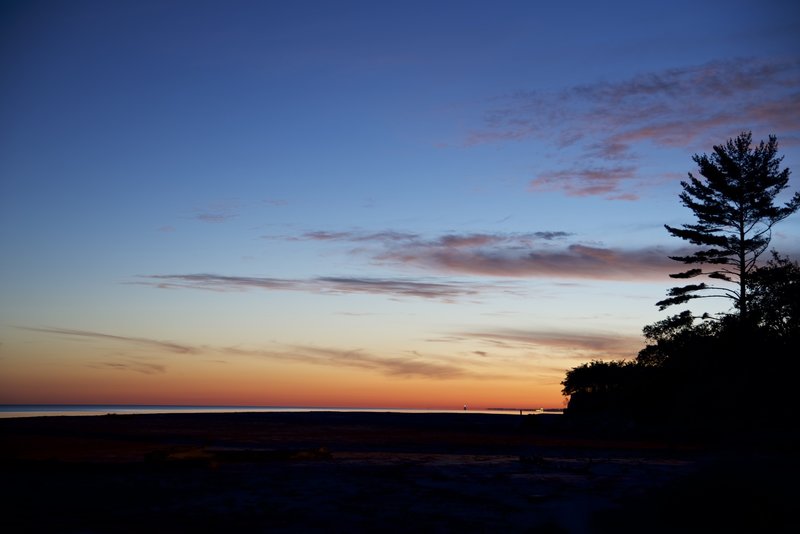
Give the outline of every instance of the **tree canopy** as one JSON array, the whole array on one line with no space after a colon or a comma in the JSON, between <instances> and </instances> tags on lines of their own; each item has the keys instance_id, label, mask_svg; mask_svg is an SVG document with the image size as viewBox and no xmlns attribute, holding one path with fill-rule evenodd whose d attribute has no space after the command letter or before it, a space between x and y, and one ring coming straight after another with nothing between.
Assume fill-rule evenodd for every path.
<instances>
[{"instance_id":1,"label":"tree canopy","mask_svg":"<svg viewBox=\"0 0 800 534\"><path fill-rule=\"evenodd\" d=\"M754 322L760 326L768 335L786 340L792 340L796 343L800 338L800 264L773 251L772 257L765 265L758 268L754 273L750 290L750 299L751 313L754 317Z\"/></svg>"},{"instance_id":2,"label":"tree canopy","mask_svg":"<svg viewBox=\"0 0 800 534\"><path fill-rule=\"evenodd\" d=\"M693 252L671 258L694 267L669 276L680 280L704 276L715 282L691 284L670 289L668 298L657 303L661 310L699 298L719 297L733 300L733 311L721 314L713 321L699 320L689 309L642 328L646 343L634 360L595 361L570 369L562 383L564 395L570 397L566 413L605 425L610 421L702 431L737 427L745 417L776 428L800 409L800 398L794 392L792 363L800 345L800 264L772 250L769 261L760 259L770 244L773 226L800 209L800 193L796 193L780 206L777 196L788 187L789 169L779 169L783 158L778 156L775 136L754 146L749 131L715 148L711 155L694 156L701 178L690 175L679 197L682 204L692 210L697 222L679 227L666 226L669 233L698 247ZM771 399L769 413L762 414L752 399Z\"/></svg>"},{"instance_id":3,"label":"tree canopy","mask_svg":"<svg viewBox=\"0 0 800 534\"><path fill-rule=\"evenodd\" d=\"M692 211L696 219L695 224L684 224L680 228L664 225L670 234L701 247L684 256L670 256L674 260L690 265L701 265L669 276L678 279L689 279L704 275L716 282L709 285L704 282L671 288L668 298L656 303L662 309L698 298L719 297L731 299L741 319L748 316L748 287L751 275L758 266L758 258L768 249L773 225L800 209L800 192L782 206L776 204L776 198L787 186L790 173L789 168L779 169L783 158L777 155L778 145L776 136L770 136L767 143L752 144L751 132L743 132L736 138L714 147L714 153L692 156L699 169L700 179L689 173L689 180L680 182L683 190L679 197L683 205Z\"/></svg>"}]
</instances>

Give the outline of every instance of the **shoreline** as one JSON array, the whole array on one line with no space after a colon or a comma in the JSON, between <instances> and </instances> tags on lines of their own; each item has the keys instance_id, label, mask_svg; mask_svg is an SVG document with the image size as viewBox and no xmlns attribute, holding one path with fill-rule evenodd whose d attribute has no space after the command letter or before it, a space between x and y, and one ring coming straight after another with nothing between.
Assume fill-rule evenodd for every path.
<instances>
[{"instance_id":1,"label":"shoreline","mask_svg":"<svg viewBox=\"0 0 800 534\"><path fill-rule=\"evenodd\" d=\"M179 405L117 404L6 404L0 406L0 419L7 418L50 416L77 416L122 414L162 414L171 413L180 414L203 413L303 413L307 412L390 413L454 413L505 414L524 415L537 413L558 414L563 413L563 409L549 408L466 408L462 409L410 408L400 408L316 407L228 405Z\"/></svg>"},{"instance_id":2,"label":"shoreline","mask_svg":"<svg viewBox=\"0 0 800 534\"><path fill-rule=\"evenodd\" d=\"M753 506L752 517L761 517L765 505L773 522L786 520L797 496L795 455L764 458L730 453L705 444L630 436L616 437L568 428L562 415L531 415L511 417L473 413L294 412L286 413L206 413L12 418L0 420L0 473L4 480L2 501L9 524L24 525L18 532L150 531L154 532L197 531L344 532L402 531L473 532L541 529L556 532L635 532L641 513L680 502L691 511L695 488L711 485L718 495L751 500L738 506L742 512ZM673 510L671 518L679 526L690 519ZM742 489L742 473L753 479ZM706 521L725 521L708 514ZM759 498L767 487L769 499Z\"/></svg>"}]
</instances>

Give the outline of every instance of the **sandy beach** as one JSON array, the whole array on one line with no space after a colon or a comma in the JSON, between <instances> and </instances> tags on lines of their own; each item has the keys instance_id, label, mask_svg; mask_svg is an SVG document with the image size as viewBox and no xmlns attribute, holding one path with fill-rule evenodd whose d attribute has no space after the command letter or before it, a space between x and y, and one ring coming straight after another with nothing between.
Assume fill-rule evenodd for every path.
<instances>
[{"instance_id":1,"label":"sandy beach","mask_svg":"<svg viewBox=\"0 0 800 534\"><path fill-rule=\"evenodd\" d=\"M424 414L341 412L289 413L171 414L45 417L0 420L0 473L2 477L3 532L620 532L711 532L736 527L765 532L795 532L798 462L789 444L758 447L758 441L725 444L657 437L581 431L566 425L561 415Z\"/></svg>"}]
</instances>

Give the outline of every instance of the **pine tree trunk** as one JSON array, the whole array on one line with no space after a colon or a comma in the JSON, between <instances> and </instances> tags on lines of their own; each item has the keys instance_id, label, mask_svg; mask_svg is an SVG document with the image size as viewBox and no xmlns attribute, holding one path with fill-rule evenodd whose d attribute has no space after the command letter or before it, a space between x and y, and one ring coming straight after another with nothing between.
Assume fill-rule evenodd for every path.
<instances>
[{"instance_id":1,"label":"pine tree trunk","mask_svg":"<svg viewBox=\"0 0 800 534\"><path fill-rule=\"evenodd\" d=\"M740 286L739 295L739 302L740 320L741 324L746 324L748 319L748 305L746 291L747 282L746 269L746 254L745 239L744 222L740 226L740 239L739 262L739 270L740 278L739 282Z\"/></svg>"}]
</instances>

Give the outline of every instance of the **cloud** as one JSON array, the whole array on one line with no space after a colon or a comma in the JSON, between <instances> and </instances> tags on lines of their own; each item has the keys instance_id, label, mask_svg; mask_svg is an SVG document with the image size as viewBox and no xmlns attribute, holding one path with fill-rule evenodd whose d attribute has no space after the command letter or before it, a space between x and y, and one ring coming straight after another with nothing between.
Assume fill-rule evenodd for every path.
<instances>
[{"instance_id":1,"label":"cloud","mask_svg":"<svg viewBox=\"0 0 800 534\"><path fill-rule=\"evenodd\" d=\"M424 354L414 351L382 355L363 348L349 348L273 343L268 348L229 346L194 345L91 331L56 328L17 327L33 332L110 341L154 348L161 351L201 357L204 362L227 363L233 358L254 358L295 362L303 364L361 369L396 378L420 378L437 380L468 379L514 379L542 372L551 377L561 376L565 365L547 365L540 357L554 358L560 361L571 361L577 356L584 358L597 354L601 357L625 357L633 355L642 340L612 334L517 330L512 329L459 333L433 341L480 343L485 347L473 347L461 353L448 355ZM152 375L167 372L166 366L123 354L115 354L102 361L90 362L89 366L96 369L126 371ZM507 369L511 366L522 374L497 373L496 369ZM537 358L530 358L530 352L536 352Z\"/></svg>"},{"instance_id":2,"label":"cloud","mask_svg":"<svg viewBox=\"0 0 800 534\"><path fill-rule=\"evenodd\" d=\"M329 232L325 234L325 240L363 243L370 242L374 247L356 249L353 253L369 255L373 261L384 264L394 264L451 274L515 278L542 278L610 280L646 280L663 279L676 269L676 263L668 258L676 252L657 247L623 249L566 242L573 234L561 231L540 231L514 234L485 233L448 234L428 239L415 235L396 232L385 232L377 234L364 234L357 232ZM309 232L296 239L318 239L319 232ZM420 287L412 286L405 291L411 294L425 288L424 284ZM452 287L449 283L445 288L434 287L429 290L446 291ZM470 292L468 286L458 285L459 290ZM393 289L399 292L403 290L401 286Z\"/></svg>"},{"instance_id":3,"label":"cloud","mask_svg":"<svg viewBox=\"0 0 800 534\"><path fill-rule=\"evenodd\" d=\"M619 199L634 200L638 199L638 195L631 193L619 193L622 181L636 179L636 166L618 166L603 168L590 168L554 171L542 173L530 183L530 189L537 191L547 191L560 190L569 196L582 196L603 195L612 196Z\"/></svg>"},{"instance_id":4,"label":"cloud","mask_svg":"<svg viewBox=\"0 0 800 534\"><path fill-rule=\"evenodd\" d=\"M104 370L131 371L138 372L144 374L160 374L166 372L166 367L162 365L134 360L125 360L123 361L96 362L89 365L92 368Z\"/></svg>"},{"instance_id":5,"label":"cloud","mask_svg":"<svg viewBox=\"0 0 800 534\"><path fill-rule=\"evenodd\" d=\"M393 231L374 232L370 233L355 231L342 231L338 232L324 231L311 231L298 236L281 238L296 241L313 240L317 241L346 242L361 244L374 244L388 248L426 249L464 249L480 247L501 246L512 248L529 248L539 243L558 241L573 235L572 233L560 231L542 231L522 233L451 233L432 238L425 238L418 234ZM263 236L268 239L276 236Z\"/></svg>"},{"instance_id":6,"label":"cloud","mask_svg":"<svg viewBox=\"0 0 800 534\"><path fill-rule=\"evenodd\" d=\"M207 359L211 355L220 355L225 358L236 357L254 357L337 367L360 368L388 376L406 378L451 379L467 377L476 378L498 378L502 375L472 369L467 361L460 361L455 358L424 355L413 352L396 355L379 356L363 349L346 349L298 345L277 344L276 348L266 349L232 347L194 346L138 337L124 336L92 331L55 328L17 327L24 330L47 334L104 340L154 348L169 352L191 355L204 355L207 361L222 363L219 359ZM107 361L93 362L88 366L96 369L130 371L146 374L166 373L166 366L145 361L133 357L113 355Z\"/></svg>"},{"instance_id":7,"label":"cloud","mask_svg":"<svg viewBox=\"0 0 800 534\"><path fill-rule=\"evenodd\" d=\"M162 289L174 289L189 288L223 292L234 291L240 291L252 288L256 288L268 290L300 290L302 282L297 280L261 277L230 276L198 273L200 274L150 275L139 276L149 282L138 282L147 285L153 285Z\"/></svg>"},{"instance_id":8,"label":"cloud","mask_svg":"<svg viewBox=\"0 0 800 534\"><path fill-rule=\"evenodd\" d=\"M643 143L660 148L679 148L696 151L698 146L710 148L745 129L786 135L791 140L800 130L800 61L769 60L741 58L640 74L625 80L574 86L558 92L521 92L495 99L496 105L486 113L481 127L470 132L464 141L466 145L536 139L559 151L570 149L571 166L566 169L558 168L540 171L530 184L533 189L561 190L570 195L594 195L612 199L636 199L631 189L639 185L634 179L641 176L641 168L635 164Z\"/></svg>"},{"instance_id":9,"label":"cloud","mask_svg":"<svg viewBox=\"0 0 800 534\"><path fill-rule=\"evenodd\" d=\"M551 230L522 233L449 233L427 239L418 234L391 230L375 232L325 230L305 232L297 236L262 236L266 238L293 241L321 241L359 245L348 253L369 256L374 263L417 267L447 273L518 278L552 276L609 279L627 278L633 275L641 276L646 271L669 261L662 250L627 252L570 245L565 251L563 241L574 234L565 231ZM488 291L514 293L518 288L498 282L480 284L443 279L328 276L304 279L238 276L199 273L195 274L161 274L140 276L142 283L165 289L189 288L219 291L258 289L281 291L301 291L326 294L371 294L453 301L460 298L476 296ZM664 274L663 268L651 276Z\"/></svg>"},{"instance_id":10,"label":"cloud","mask_svg":"<svg viewBox=\"0 0 800 534\"><path fill-rule=\"evenodd\" d=\"M198 348L188 345L165 341L136 337L123 336L89 331L59 328L20 327L21 329L30 331L68 336L109 340L154 348L164 351L181 354L195 354L201 351Z\"/></svg>"},{"instance_id":11,"label":"cloud","mask_svg":"<svg viewBox=\"0 0 800 534\"><path fill-rule=\"evenodd\" d=\"M449 356L423 355L414 351L406 352L401 355L387 356L380 356L363 349L344 349L299 345L292 345L276 350L245 349L234 347L222 349L227 354L285 360L327 366L355 368L369 370L391 377L410 378L419 378L443 380L462 378L481 379L506 379L519 378L506 374L498 374L486 369L492 364L484 361L477 362L472 358L461 358Z\"/></svg>"},{"instance_id":12,"label":"cloud","mask_svg":"<svg viewBox=\"0 0 800 534\"><path fill-rule=\"evenodd\" d=\"M470 374L464 369L456 365L434 361L417 355L405 356L381 357L362 350L343 350L303 346L298 346L290 353L283 356L295 360L301 359L309 363L369 369L389 376L446 379L459 378Z\"/></svg>"},{"instance_id":13,"label":"cloud","mask_svg":"<svg viewBox=\"0 0 800 534\"><path fill-rule=\"evenodd\" d=\"M575 244L558 249L512 250L488 250L476 249L462 250L432 249L392 251L383 255L382 259L393 259L406 263L454 273L512 277L536 278L543 277L554 278L608 280L641 280L658 279L675 269L674 263L667 258L665 251L657 247L629 250L589 246Z\"/></svg>"},{"instance_id":14,"label":"cloud","mask_svg":"<svg viewBox=\"0 0 800 534\"><path fill-rule=\"evenodd\" d=\"M374 241L386 241L399 242L414 241L421 237L417 234L391 231L373 232L367 233L352 231L331 232L329 231L311 231L305 233L298 237L289 238L293 240L335 241L367 242Z\"/></svg>"},{"instance_id":15,"label":"cloud","mask_svg":"<svg viewBox=\"0 0 800 534\"><path fill-rule=\"evenodd\" d=\"M323 277L315 280L329 292L383 294L411 297L447 299L452 299L465 296L476 295L481 291L467 284L459 283L425 282L407 280L391 279L361 278Z\"/></svg>"},{"instance_id":16,"label":"cloud","mask_svg":"<svg viewBox=\"0 0 800 534\"><path fill-rule=\"evenodd\" d=\"M237 216L233 213L213 212L202 212L195 215L194 218L202 222L211 223L223 223Z\"/></svg>"},{"instance_id":17,"label":"cloud","mask_svg":"<svg viewBox=\"0 0 800 534\"><path fill-rule=\"evenodd\" d=\"M540 330L498 329L491 331L463 332L453 336L453 340L477 340L490 346L499 348L515 350L515 351L537 349L537 352L557 356L565 353L583 356L587 354L599 359L617 359L634 357L643 346L643 342L640 336L634 336L611 333L564 330Z\"/></svg>"},{"instance_id":18,"label":"cloud","mask_svg":"<svg viewBox=\"0 0 800 534\"><path fill-rule=\"evenodd\" d=\"M196 209L193 218L202 222L216 224L223 223L238 217L239 205L237 201L216 203L202 208Z\"/></svg>"},{"instance_id":19,"label":"cloud","mask_svg":"<svg viewBox=\"0 0 800 534\"><path fill-rule=\"evenodd\" d=\"M474 296L493 288L484 284L475 284L464 282L428 281L392 278L336 277L329 276L305 279L289 279L261 277L230 276L210 274L169 274L165 275L145 275L140 277L145 282L138 282L164 289L184 288L218 291L241 291L251 289L259 289L277 291L301 291L325 294L360 294L387 295L395 297L411 297L452 301L463 297Z\"/></svg>"},{"instance_id":20,"label":"cloud","mask_svg":"<svg viewBox=\"0 0 800 534\"><path fill-rule=\"evenodd\" d=\"M472 357L470 364L477 368L482 363L507 369L515 369L519 374L527 377L536 376L545 383L558 385L568 369L594 359L608 360L633 359L644 345L641 336L611 332L579 330L568 327L558 329L530 329L498 328L450 333L427 341L466 346L467 355Z\"/></svg>"}]
</instances>

